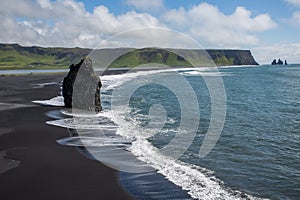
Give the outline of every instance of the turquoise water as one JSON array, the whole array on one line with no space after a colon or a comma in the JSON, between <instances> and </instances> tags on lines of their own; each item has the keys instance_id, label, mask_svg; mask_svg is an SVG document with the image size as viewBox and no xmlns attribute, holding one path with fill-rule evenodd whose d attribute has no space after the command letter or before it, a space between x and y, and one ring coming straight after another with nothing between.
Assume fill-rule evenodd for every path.
<instances>
[{"instance_id":1,"label":"turquoise water","mask_svg":"<svg viewBox=\"0 0 300 200\"><path fill-rule=\"evenodd\" d=\"M220 71L232 72L236 75L232 77L224 77L228 100L227 101L228 108L226 122L222 135L215 149L207 158L205 162L207 166L217 166L212 168L215 170L219 177L232 187L237 187L242 188L272 199L298 199L300 195L300 113L300 65L286 67L284 66L279 67L265 66L257 68L224 69ZM231 177L227 176L230 172Z\"/></svg>"},{"instance_id":2,"label":"turquoise water","mask_svg":"<svg viewBox=\"0 0 300 200\"><path fill-rule=\"evenodd\" d=\"M300 106L300 65L294 65L292 66L263 66L256 68L238 68L222 69L223 72L231 72L235 75L228 77L223 77L227 96L227 114L225 126L221 137L216 146L209 156L202 161L202 165L206 166L214 170L219 178L225 181L230 187L241 188L252 193L267 197L274 199L298 199L300 195Z\"/></svg>"},{"instance_id":3,"label":"turquoise water","mask_svg":"<svg viewBox=\"0 0 300 200\"><path fill-rule=\"evenodd\" d=\"M184 155L180 157L181 161L203 167L214 172L214 176L223 181L226 186L232 189L242 191L255 196L273 199L300 199L300 193L300 69L300 65L291 65L287 66L271 66L224 68L220 69L226 90L227 102L227 113L225 124L220 138L212 151L203 160L198 157L199 148L207 131L210 118L210 97L205 83L201 76L191 73L185 76L194 89L199 101L200 113L200 124L195 138L192 144ZM171 141L175 134L174 131L181 121L179 101L168 88L151 83L147 84L135 91L131 99L130 105L132 109L131 117L140 120L142 126L147 124L147 119L139 117L147 114L152 104L162 104L166 110L169 118L173 119L174 123L166 123L163 130L169 130L168 132L162 131L148 139L155 147L162 148ZM168 79L167 72L164 78Z\"/></svg>"}]
</instances>

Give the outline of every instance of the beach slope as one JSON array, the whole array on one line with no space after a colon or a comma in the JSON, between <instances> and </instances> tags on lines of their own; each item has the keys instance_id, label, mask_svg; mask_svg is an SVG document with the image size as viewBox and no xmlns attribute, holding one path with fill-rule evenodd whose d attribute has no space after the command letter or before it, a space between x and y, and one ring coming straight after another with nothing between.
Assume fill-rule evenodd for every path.
<instances>
[{"instance_id":1,"label":"beach slope","mask_svg":"<svg viewBox=\"0 0 300 200\"><path fill-rule=\"evenodd\" d=\"M5 169L5 165L2 165L0 177L1 199L42 199L46 200L61 199L134 199L130 195L126 193L118 183L118 172L96 161L91 160L81 154L74 148L58 145L55 140L68 136L68 132L65 129L48 125L45 122L52 119L47 117L46 113L61 108L35 105L30 101L41 99L48 99L59 94L59 85L54 83L49 85L44 88L36 87L32 84L51 82L60 82L64 75L26 75L20 76L0 77L0 143L1 153L6 152L6 156L0 160L0 164L5 163L5 159L14 160L20 166L10 169Z\"/></svg>"}]
</instances>

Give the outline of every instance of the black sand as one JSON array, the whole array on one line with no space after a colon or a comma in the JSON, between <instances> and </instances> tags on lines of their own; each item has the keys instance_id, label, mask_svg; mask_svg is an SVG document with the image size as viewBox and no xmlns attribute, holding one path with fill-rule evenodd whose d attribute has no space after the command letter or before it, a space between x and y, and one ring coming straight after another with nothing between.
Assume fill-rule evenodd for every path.
<instances>
[{"instance_id":1,"label":"black sand","mask_svg":"<svg viewBox=\"0 0 300 200\"><path fill-rule=\"evenodd\" d=\"M41 200L66 199L98 199L134 199L130 195L126 193L118 183L118 172L96 161L90 160L78 152L75 148L63 146L56 143L56 140L68 136L67 130L62 128L51 126L44 123L51 119L45 115L46 112L60 108L35 105L30 101L48 99L58 95L60 88L56 85L51 85L44 88L33 88L32 84L50 82L54 81L58 82L62 80L64 75L24 75L26 76L0 77L0 110L0 129L5 130L9 133L0 135L0 151L8 150L6 157L20 162L19 167L12 169L0 174L0 199L6 200L23 199L37 199Z\"/></svg>"}]
</instances>

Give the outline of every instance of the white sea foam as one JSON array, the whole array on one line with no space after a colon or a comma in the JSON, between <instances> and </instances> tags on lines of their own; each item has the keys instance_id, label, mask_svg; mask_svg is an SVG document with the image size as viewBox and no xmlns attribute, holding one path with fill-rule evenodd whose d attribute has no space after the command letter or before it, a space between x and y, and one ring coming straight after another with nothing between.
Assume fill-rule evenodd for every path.
<instances>
[{"instance_id":1,"label":"white sea foam","mask_svg":"<svg viewBox=\"0 0 300 200\"><path fill-rule=\"evenodd\" d=\"M44 88L45 86L54 85L58 85L61 83L57 82L48 82L46 83L32 84L30 84L34 87L32 88Z\"/></svg>"},{"instance_id":2,"label":"white sea foam","mask_svg":"<svg viewBox=\"0 0 300 200\"><path fill-rule=\"evenodd\" d=\"M101 137L89 137L80 136L76 137L71 137L63 138L56 141L60 144L71 146L75 146L94 147L99 147L110 146L115 147L115 146L119 147L128 148L130 145L131 147L132 140L127 139L122 137L105 137L107 136Z\"/></svg>"},{"instance_id":3,"label":"white sea foam","mask_svg":"<svg viewBox=\"0 0 300 200\"><path fill-rule=\"evenodd\" d=\"M175 71L172 69L162 69L160 70L139 71L136 71L128 72L124 74L114 75L109 75L103 76L101 77L101 81L104 82L103 86L104 86L103 90L108 90L113 89L125 83L126 82L138 77L141 76L149 75L164 72L168 72Z\"/></svg>"},{"instance_id":4,"label":"white sea foam","mask_svg":"<svg viewBox=\"0 0 300 200\"><path fill-rule=\"evenodd\" d=\"M102 115L102 113L97 113L93 111L88 111L76 109L68 108L66 108L59 111L64 115L72 117L80 117L84 118L86 117L91 118L100 116L99 117L103 116Z\"/></svg>"},{"instance_id":5,"label":"white sea foam","mask_svg":"<svg viewBox=\"0 0 300 200\"><path fill-rule=\"evenodd\" d=\"M228 65L226 66L218 66L218 68L236 68L251 67L260 67L260 65Z\"/></svg>"},{"instance_id":6,"label":"white sea foam","mask_svg":"<svg viewBox=\"0 0 300 200\"><path fill-rule=\"evenodd\" d=\"M233 73L217 72L202 71L196 70L192 70L190 71L180 72L181 75L188 76L215 76L213 77L218 76L230 76L234 75Z\"/></svg>"},{"instance_id":7,"label":"white sea foam","mask_svg":"<svg viewBox=\"0 0 300 200\"><path fill-rule=\"evenodd\" d=\"M101 77L101 80L103 87L102 89L107 90L109 90L119 86L125 83L126 82L131 80L140 76L147 76L147 75L163 73L170 72L174 72L183 75L188 74L208 76L220 76L220 71L219 73L216 67L187 67L185 68L169 68L156 70L138 71L133 71L122 74L114 75L106 75Z\"/></svg>"},{"instance_id":8,"label":"white sea foam","mask_svg":"<svg viewBox=\"0 0 300 200\"><path fill-rule=\"evenodd\" d=\"M50 125L53 125L66 128L77 129L86 129L105 130L113 130L117 129L117 125L116 125L113 123L104 118L98 117L78 117L74 118L69 118L57 120L49 121L45 122Z\"/></svg>"},{"instance_id":9,"label":"white sea foam","mask_svg":"<svg viewBox=\"0 0 300 200\"><path fill-rule=\"evenodd\" d=\"M63 107L64 105L64 100L62 96L56 96L58 97L54 97L49 100L39 100L31 101L34 103L42 105L50 106Z\"/></svg>"},{"instance_id":10,"label":"white sea foam","mask_svg":"<svg viewBox=\"0 0 300 200\"><path fill-rule=\"evenodd\" d=\"M203 77L212 76L231 76L235 74L233 73L225 72L221 72L215 67L196 67L192 68L184 68L172 69L176 71L181 75L186 76L205 76Z\"/></svg>"},{"instance_id":11,"label":"white sea foam","mask_svg":"<svg viewBox=\"0 0 300 200\"><path fill-rule=\"evenodd\" d=\"M243 193L238 191L234 191L230 189L225 187L223 183L220 180L213 176L213 172L204 168L194 165L175 160L160 154L158 149L152 146L148 141L144 140L138 140L132 143L134 144L128 149L133 153L141 160L148 163L156 169L162 174L169 180L183 189L188 191L188 192L193 198L202 199L200 200L226 199L230 200L237 199L260 199Z\"/></svg>"},{"instance_id":12,"label":"white sea foam","mask_svg":"<svg viewBox=\"0 0 300 200\"><path fill-rule=\"evenodd\" d=\"M121 109L120 111L109 114L112 118L119 126L117 133L125 137L136 138L136 139L128 149L140 160L150 165L169 180L183 189L188 191L189 194L194 198L206 200L219 199L226 199L230 200L235 199L259 199L238 191L234 191L225 187L223 183L215 177L213 176L213 172L201 167L183 162L164 155L148 141L145 137L141 137L141 132L146 130L141 130L137 124L124 119L124 114ZM152 131L157 132L157 129ZM171 131L176 132L176 129Z\"/></svg>"}]
</instances>

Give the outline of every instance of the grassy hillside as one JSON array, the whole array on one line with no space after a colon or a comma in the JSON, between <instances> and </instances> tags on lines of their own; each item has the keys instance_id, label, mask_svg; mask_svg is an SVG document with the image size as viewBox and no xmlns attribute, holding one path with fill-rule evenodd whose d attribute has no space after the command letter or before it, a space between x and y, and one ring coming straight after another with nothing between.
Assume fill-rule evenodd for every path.
<instances>
[{"instance_id":1,"label":"grassy hillside","mask_svg":"<svg viewBox=\"0 0 300 200\"><path fill-rule=\"evenodd\" d=\"M114 68L125 67L130 68L144 64L153 63L161 64L173 67L186 66L191 66L191 64L195 64L204 66L223 65L257 65L249 50L201 50L169 49L167 50L154 48L134 49L116 48L118 49L101 49L93 51L92 53L97 59L93 60L95 67L103 67L108 66ZM0 44L0 69L37 69L66 68L73 63L77 63L84 57L90 54L92 50L91 49L77 48L47 48L32 46L34 47L26 47L15 44ZM214 62L209 58L211 57Z\"/></svg>"},{"instance_id":2,"label":"grassy hillside","mask_svg":"<svg viewBox=\"0 0 300 200\"><path fill-rule=\"evenodd\" d=\"M189 66L209 66L242 65L256 65L258 64L254 59L249 50L198 50L176 49L167 49L147 48L142 49L138 49L132 50L127 53L120 56L114 62L110 64L110 67L126 67L130 68L144 64L151 63L155 63L165 65L172 67Z\"/></svg>"},{"instance_id":3,"label":"grassy hillside","mask_svg":"<svg viewBox=\"0 0 300 200\"><path fill-rule=\"evenodd\" d=\"M87 49L75 48L53 48L31 47L23 47L17 44L0 44L0 69L8 69L37 68L64 68L68 67L72 63L79 62L81 58L87 55L91 51Z\"/></svg>"},{"instance_id":4,"label":"grassy hillside","mask_svg":"<svg viewBox=\"0 0 300 200\"><path fill-rule=\"evenodd\" d=\"M150 63L154 63L161 64L174 67L177 66L191 66L191 64L183 58L180 56L176 54L166 50L153 48L147 48L143 49L139 49L130 51L116 59L113 63L111 63L109 67L113 68L118 67L123 67L132 68L141 65Z\"/></svg>"}]
</instances>

